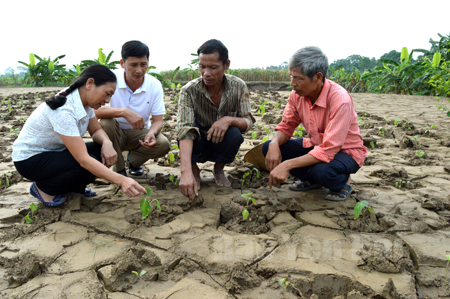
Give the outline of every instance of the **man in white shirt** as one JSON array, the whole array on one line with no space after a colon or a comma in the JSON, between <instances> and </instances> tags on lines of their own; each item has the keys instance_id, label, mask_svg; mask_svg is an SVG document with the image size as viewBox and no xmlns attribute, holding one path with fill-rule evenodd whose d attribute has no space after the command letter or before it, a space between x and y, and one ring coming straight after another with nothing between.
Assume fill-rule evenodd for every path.
<instances>
[{"instance_id":1,"label":"man in white shirt","mask_svg":"<svg viewBox=\"0 0 450 299\"><path fill-rule=\"evenodd\" d=\"M116 171L126 177L125 162L121 151L128 151L126 164L130 175L141 176L144 172L141 166L148 160L161 157L169 153L170 147L168 139L160 132L163 126L163 114L165 114L164 97L162 86L158 80L146 73L149 66L149 47L140 41L128 41L122 47L121 58L120 62L122 69L114 70L118 80L116 90L108 105L95 110L96 115L105 131L113 143L114 148L118 154L116 165ZM150 114L153 119L150 123Z\"/></svg>"}]
</instances>

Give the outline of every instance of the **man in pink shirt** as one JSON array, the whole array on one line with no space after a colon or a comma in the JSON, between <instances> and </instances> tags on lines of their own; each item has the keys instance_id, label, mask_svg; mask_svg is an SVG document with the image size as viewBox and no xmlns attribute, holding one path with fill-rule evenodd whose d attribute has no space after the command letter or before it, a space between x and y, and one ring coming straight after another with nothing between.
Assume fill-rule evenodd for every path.
<instances>
[{"instance_id":1,"label":"man in pink shirt","mask_svg":"<svg viewBox=\"0 0 450 299\"><path fill-rule=\"evenodd\" d=\"M290 189L300 191L324 187L329 189L329 193L325 198L329 200L346 200L352 190L350 183L350 173L356 173L363 164L368 151L363 142L358 125L358 119L351 96L343 87L325 78L328 70L328 60L325 54L317 47L306 47L299 50L290 58L288 66L293 89L288 100L281 123L277 125L275 136L264 144L262 150L266 158L266 168L270 171L269 186L282 183L287 179L289 173L301 180L289 185ZM309 138L290 139L293 133L301 122L305 128Z\"/></svg>"}]
</instances>

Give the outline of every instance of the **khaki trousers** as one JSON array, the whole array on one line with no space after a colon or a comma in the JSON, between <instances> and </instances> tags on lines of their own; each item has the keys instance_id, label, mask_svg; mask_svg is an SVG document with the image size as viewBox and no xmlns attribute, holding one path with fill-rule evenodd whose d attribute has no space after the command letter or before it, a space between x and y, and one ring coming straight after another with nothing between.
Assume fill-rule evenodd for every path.
<instances>
[{"instance_id":1,"label":"khaki trousers","mask_svg":"<svg viewBox=\"0 0 450 299\"><path fill-rule=\"evenodd\" d=\"M123 156L122 151L129 151L129 161L132 166L136 168L140 166L150 159L154 159L165 156L170 151L170 144L167 138L160 132L156 137L157 144L148 150L140 145L139 140L143 141L149 130L148 129L138 130L133 129L127 130L121 129L119 123L113 118L111 119L101 119L100 123L103 129L107 134L112 143L114 148L118 155L118 158L116 164L116 170L121 172L125 167L125 162Z\"/></svg>"}]
</instances>

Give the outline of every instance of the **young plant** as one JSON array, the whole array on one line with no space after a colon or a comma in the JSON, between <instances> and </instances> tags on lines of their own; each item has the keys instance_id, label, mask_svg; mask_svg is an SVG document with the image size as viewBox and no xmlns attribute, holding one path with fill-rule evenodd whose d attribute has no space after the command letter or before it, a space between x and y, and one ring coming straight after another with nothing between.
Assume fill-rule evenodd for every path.
<instances>
[{"instance_id":1,"label":"young plant","mask_svg":"<svg viewBox=\"0 0 450 299\"><path fill-rule=\"evenodd\" d=\"M372 142L371 140L370 145L373 150L375 147L375 145L373 141Z\"/></svg>"},{"instance_id":2,"label":"young plant","mask_svg":"<svg viewBox=\"0 0 450 299\"><path fill-rule=\"evenodd\" d=\"M142 270L139 274L137 271L133 271L131 272L140 278L148 272L146 270Z\"/></svg>"},{"instance_id":3,"label":"young plant","mask_svg":"<svg viewBox=\"0 0 450 299\"><path fill-rule=\"evenodd\" d=\"M12 175L12 173L6 173L5 180L6 178L6 185L9 186L10 184L9 177L13 176Z\"/></svg>"},{"instance_id":4,"label":"young plant","mask_svg":"<svg viewBox=\"0 0 450 299\"><path fill-rule=\"evenodd\" d=\"M254 140L257 136L257 132L255 131L253 131L251 135Z\"/></svg>"},{"instance_id":5,"label":"young plant","mask_svg":"<svg viewBox=\"0 0 450 299\"><path fill-rule=\"evenodd\" d=\"M251 169L247 167L244 168L247 169L247 172L244 173L242 177L242 186L244 186L245 181L246 177L247 177L253 172L251 171L255 171L257 175L258 180L260 177L260 171L256 168Z\"/></svg>"},{"instance_id":6,"label":"young plant","mask_svg":"<svg viewBox=\"0 0 450 299\"><path fill-rule=\"evenodd\" d=\"M398 122L398 118L397 117L394 121L394 125L397 126Z\"/></svg>"},{"instance_id":7,"label":"young plant","mask_svg":"<svg viewBox=\"0 0 450 299\"><path fill-rule=\"evenodd\" d=\"M152 191L149 187L145 188L147 192L145 195L145 197L140 203L140 208L142 216L143 219L147 217L151 212L152 208L151 203L154 202L155 202L156 206L159 211L161 211L161 207L159 201L156 199L154 199L150 201L148 200L151 196L152 195Z\"/></svg>"},{"instance_id":8,"label":"young plant","mask_svg":"<svg viewBox=\"0 0 450 299\"><path fill-rule=\"evenodd\" d=\"M303 132L304 128L301 126L300 126L294 131L293 136L299 135L297 136L301 137L303 136Z\"/></svg>"},{"instance_id":9,"label":"young plant","mask_svg":"<svg viewBox=\"0 0 450 299\"><path fill-rule=\"evenodd\" d=\"M175 184L176 187L178 187L178 182L179 184L178 179L177 181L175 175L171 174L169 178L169 181Z\"/></svg>"},{"instance_id":10,"label":"young plant","mask_svg":"<svg viewBox=\"0 0 450 299\"><path fill-rule=\"evenodd\" d=\"M289 285L295 290L298 292L301 298L304 298L301 291L292 284L285 278L282 278L278 280L278 281L280 285L283 289L284 290L286 290Z\"/></svg>"},{"instance_id":11,"label":"young plant","mask_svg":"<svg viewBox=\"0 0 450 299\"><path fill-rule=\"evenodd\" d=\"M385 137L384 130L385 132L385 127L380 127L378 128L379 130L378 135L383 136L381 137Z\"/></svg>"},{"instance_id":12,"label":"young plant","mask_svg":"<svg viewBox=\"0 0 450 299\"><path fill-rule=\"evenodd\" d=\"M31 219L29 216L29 212L24 218L27 224L30 224L32 221L33 217L33 215L36 220L39 218L36 216L34 216L34 214L34 212L36 212L38 208L36 204L35 203L31 203L29 206L29 207L31 211Z\"/></svg>"},{"instance_id":13,"label":"young plant","mask_svg":"<svg viewBox=\"0 0 450 299\"><path fill-rule=\"evenodd\" d=\"M252 193L251 191L250 193L242 194L240 195L246 199L246 209L242 210L243 220L245 220L247 219L249 215L248 207L250 200L253 203L255 203L255 199L250 196Z\"/></svg>"},{"instance_id":14,"label":"young plant","mask_svg":"<svg viewBox=\"0 0 450 299\"><path fill-rule=\"evenodd\" d=\"M429 132L431 129L435 129L437 127L434 125L432 126L427 126L427 129L425 130L425 134Z\"/></svg>"},{"instance_id":15,"label":"young plant","mask_svg":"<svg viewBox=\"0 0 450 299\"><path fill-rule=\"evenodd\" d=\"M412 183L409 181L405 181L401 180L397 182L395 182L395 187L400 189L404 184L408 184Z\"/></svg>"},{"instance_id":16,"label":"young plant","mask_svg":"<svg viewBox=\"0 0 450 299\"><path fill-rule=\"evenodd\" d=\"M366 201L359 201L361 202L357 202L354 207L354 219L358 219L360 215L362 210L365 208L367 208L368 209L370 213L374 213L373 212L372 208L370 208L368 202Z\"/></svg>"},{"instance_id":17,"label":"young plant","mask_svg":"<svg viewBox=\"0 0 450 299\"><path fill-rule=\"evenodd\" d=\"M424 151L419 151L417 154L417 155L419 158L425 155Z\"/></svg>"}]
</instances>

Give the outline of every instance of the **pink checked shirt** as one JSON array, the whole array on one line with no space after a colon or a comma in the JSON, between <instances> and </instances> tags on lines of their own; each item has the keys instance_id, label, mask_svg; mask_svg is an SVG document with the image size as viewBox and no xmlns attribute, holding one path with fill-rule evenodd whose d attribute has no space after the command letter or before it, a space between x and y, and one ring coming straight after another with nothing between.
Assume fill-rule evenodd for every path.
<instances>
[{"instance_id":1,"label":"pink checked shirt","mask_svg":"<svg viewBox=\"0 0 450 299\"><path fill-rule=\"evenodd\" d=\"M363 145L363 141L358 124L358 118L354 108L353 101L350 95L344 88L330 80L326 79L322 90L314 105L312 105L309 97L301 97L292 90L283 114L282 122L276 126L275 130L279 130L285 134L290 138L297 127L302 123L306 130L309 138L303 138L303 148L314 147L309 153L316 158L324 162L329 163L339 151L349 154L357 163L361 167L363 164L368 152L367 148Z\"/></svg>"}]
</instances>

